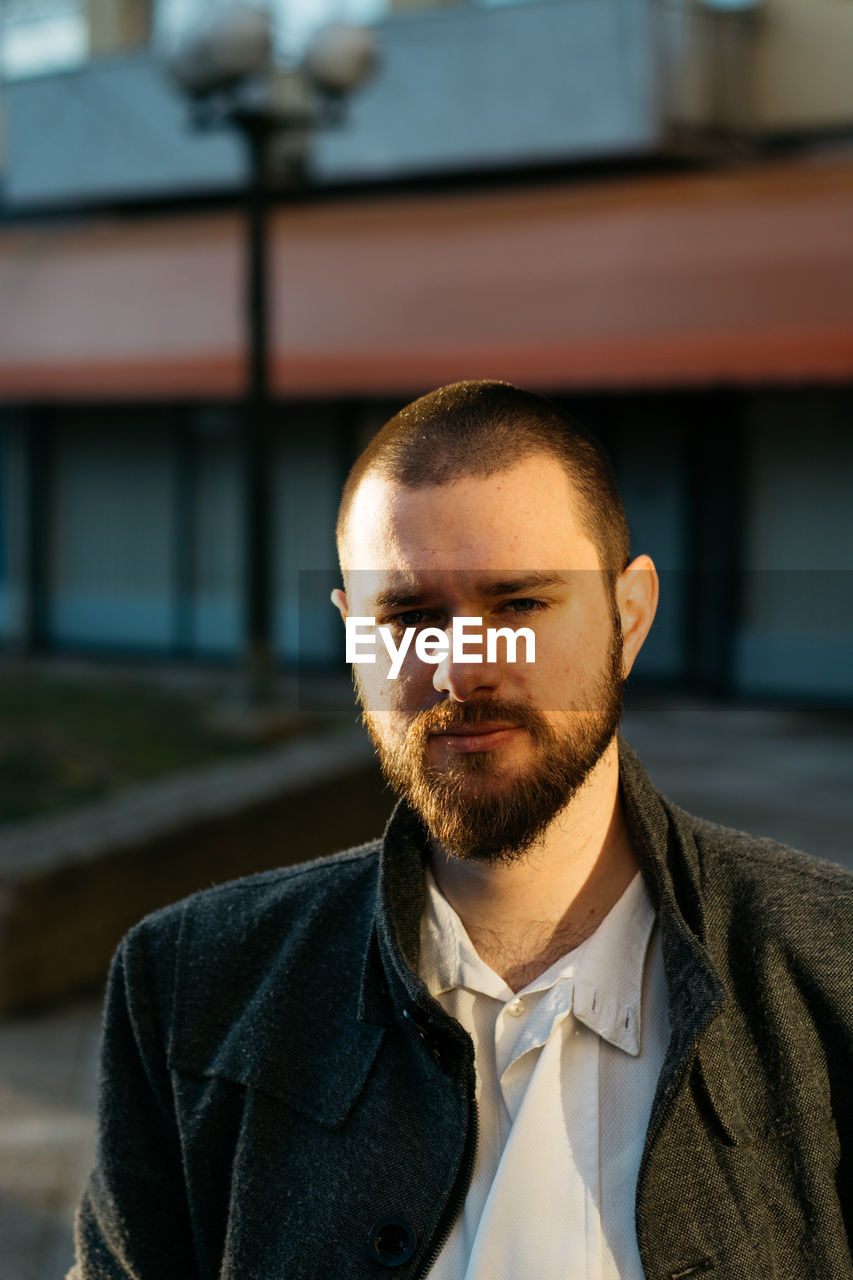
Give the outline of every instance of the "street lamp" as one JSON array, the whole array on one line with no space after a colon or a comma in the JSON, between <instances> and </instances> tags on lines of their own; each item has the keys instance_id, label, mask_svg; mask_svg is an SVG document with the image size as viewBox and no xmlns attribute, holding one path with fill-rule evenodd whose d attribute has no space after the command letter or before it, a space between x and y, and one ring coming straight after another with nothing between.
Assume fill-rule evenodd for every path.
<instances>
[{"instance_id":1,"label":"street lamp","mask_svg":"<svg viewBox=\"0 0 853 1280\"><path fill-rule=\"evenodd\" d=\"M248 700L255 705L270 700L273 673L270 543L270 513L269 288L267 266L267 215L272 142L281 139L296 143L297 165L305 154L313 129L340 120L344 98L366 80L376 66L376 40L368 29L333 23L317 32L297 67L282 67L274 65L271 18L266 10L241 3L214 9L184 33L168 58L169 73L190 100L194 124L203 128L234 127L243 140L249 176L246 192L247 238L246 303L248 376L243 437L244 485L246 506L245 661Z\"/></svg>"}]
</instances>

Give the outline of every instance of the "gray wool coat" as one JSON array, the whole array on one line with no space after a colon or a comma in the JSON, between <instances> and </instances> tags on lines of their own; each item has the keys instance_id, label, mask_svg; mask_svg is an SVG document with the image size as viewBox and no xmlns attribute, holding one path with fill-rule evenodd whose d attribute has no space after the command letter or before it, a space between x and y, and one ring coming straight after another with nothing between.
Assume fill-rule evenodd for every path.
<instances>
[{"instance_id":1,"label":"gray wool coat","mask_svg":"<svg viewBox=\"0 0 853 1280\"><path fill-rule=\"evenodd\" d=\"M411 812L401 804L382 840L320 861L245 879L206 891L143 920L123 941L112 967L105 1016L97 1161L78 1212L76 1280L369 1280L392 1272L402 1280L426 1274L465 1195L476 1146L475 1067L471 1039L430 997L416 975L425 834ZM624 742L619 757L625 810L644 874L659 911L673 1033L653 1104L636 1193L636 1229L647 1280L850 1280L853 1207L853 987L850 970L853 877L832 865L689 816L658 795Z\"/></svg>"}]
</instances>

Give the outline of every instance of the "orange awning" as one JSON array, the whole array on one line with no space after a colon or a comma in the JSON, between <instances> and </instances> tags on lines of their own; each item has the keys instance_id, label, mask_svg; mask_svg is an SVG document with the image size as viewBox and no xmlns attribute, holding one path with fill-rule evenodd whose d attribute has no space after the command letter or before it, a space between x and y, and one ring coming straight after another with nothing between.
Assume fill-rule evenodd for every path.
<instances>
[{"instance_id":1,"label":"orange awning","mask_svg":"<svg viewBox=\"0 0 853 1280\"><path fill-rule=\"evenodd\" d=\"M853 375L853 162L773 163L704 174L615 179L464 193L328 198L274 212L271 231L273 381L279 394L298 396L406 394L461 377L498 376L546 390L846 379ZM10 228L0 232L0 398L46 399L232 397L243 387L243 224L238 212L93 219Z\"/></svg>"}]
</instances>

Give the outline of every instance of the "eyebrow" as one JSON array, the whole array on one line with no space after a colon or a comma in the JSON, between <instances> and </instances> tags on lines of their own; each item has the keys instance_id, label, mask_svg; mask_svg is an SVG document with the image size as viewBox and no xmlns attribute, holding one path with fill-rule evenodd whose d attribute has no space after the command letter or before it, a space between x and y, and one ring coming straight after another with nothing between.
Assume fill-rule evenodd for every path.
<instances>
[{"instance_id":1,"label":"eyebrow","mask_svg":"<svg viewBox=\"0 0 853 1280\"><path fill-rule=\"evenodd\" d=\"M567 575L550 572L531 572L518 576L495 581L486 581L477 584L477 591L481 594L493 596L512 594L533 589L537 590L558 585L565 585L568 580Z\"/></svg>"},{"instance_id":2,"label":"eyebrow","mask_svg":"<svg viewBox=\"0 0 853 1280\"><path fill-rule=\"evenodd\" d=\"M568 578L566 574L547 572L532 572L500 579L484 579L474 584L476 594L493 598L531 590L536 590L566 584ZM377 593L373 600L375 607L380 610L405 609L421 605L426 601L434 597L435 593L425 589L405 588L401 587L388 589Z\"/></svg>"}]
</instances>

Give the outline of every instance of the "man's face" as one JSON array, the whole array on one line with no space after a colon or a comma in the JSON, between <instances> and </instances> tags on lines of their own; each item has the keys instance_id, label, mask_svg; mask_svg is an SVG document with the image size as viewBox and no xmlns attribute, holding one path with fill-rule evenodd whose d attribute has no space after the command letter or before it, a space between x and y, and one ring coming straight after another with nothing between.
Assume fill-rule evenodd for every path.
<instances>
[{"instance_id":1,"label":"man's face","mask_svg":"<svg viewBox=\"0 0 853 1280\"><path fill-rule=\"evenodd\" d=\"M512 860L528 851L582 785L614 736L621 712L623 654L618 612L595 547L581 528L577 498L563 468L552 458L538 454L488 478L464 478L450 485L409 488L369 476L362 482L351 510L346 550L347 596L336 601L343 612L391 627L397 643L406 627L450 629L455 616L483 618L483 628L529 627L535 634L535 663L508 662L503 641L494 662L454 663L452 652L437 665L421 661L411 645L396 679L387 679L391 661L382 644L376 646L376 664L353 667L365 721L391 785L410 800L436 839L456 857L491 861Z\"/></svg>"}]
</instances>

